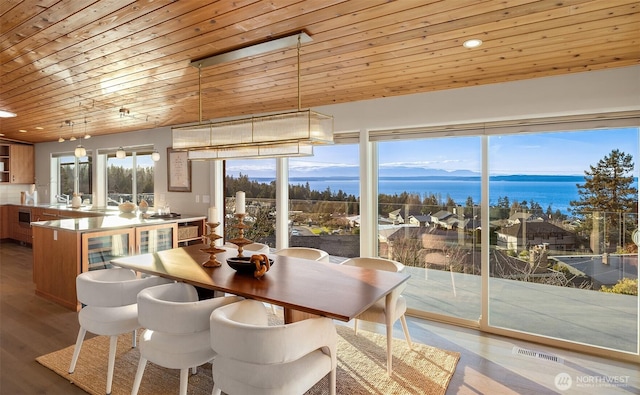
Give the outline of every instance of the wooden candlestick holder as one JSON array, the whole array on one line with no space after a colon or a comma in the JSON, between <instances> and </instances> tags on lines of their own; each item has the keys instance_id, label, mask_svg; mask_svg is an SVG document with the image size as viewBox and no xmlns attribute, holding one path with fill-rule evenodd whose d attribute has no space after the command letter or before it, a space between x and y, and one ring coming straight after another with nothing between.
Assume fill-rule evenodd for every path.
<instances>
[{"instance_id":1,"label":"wooden candlestick holder","mask_svg":"<svg viewBox=\"0 0 640 395\"><path fill-rule=\"evenodd\" d=\"M243 247L248 244L252 244L254 242L244 237L244 231L250 227L244 223L244 218L246 214L235 214L235 217L238 218L238 222L235 226L238 230L238 237L228 241L238 247L238 253L237 257L243 257Z\"/></svg>"},{"instance_id":2,"label":"wooden candlestick holder","mask_svg":"<svg viewBox=\"0 0 640 395\"><path fill-rule=\"evenodd\" d=\"M215 254L226 251L223 249L221 249L215 246L215 240L222 238L213 231L219 226L219 223L208 222L206 223L207 229L207 234L202 236L203 240L203 243L207 244L208 248L200 249L204 252L210 254L210 259L202 264L203 267L208 267L208 268L221 266L221 262L218 261Z\"/></svg>"}]
</instances>

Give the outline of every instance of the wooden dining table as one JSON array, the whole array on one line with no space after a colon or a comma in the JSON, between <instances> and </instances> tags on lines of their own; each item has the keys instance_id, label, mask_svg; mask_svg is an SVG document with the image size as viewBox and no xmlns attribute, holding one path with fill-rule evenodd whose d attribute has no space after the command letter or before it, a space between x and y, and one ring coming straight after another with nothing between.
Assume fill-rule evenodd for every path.
<instances>
[{"instance_id":1,"label":"wooden dining table","mask_svg":"<svg viewBox=\"0 0 640 395\"><path fill-rule=\"evenodd\" d=\"M209 268L202 265L210 259L210 254L202 251L207 246L199 244L157 252L119 258L111 261L112 265L191 284L195 286L223 293L232 294L281 306L284 308L284 318L286 323L292 322L312 316L323 316L346 322L356 317L384 297L390 310L391 292L410 278L407 274L383 271L298 258L267 254L273 263L268 271L260 278L255 278L252 272L238 272L229 266L226 260L237 256L237 250L231 248L215 255L222 264L218 267Z\"/></svg>"}]
</instances>

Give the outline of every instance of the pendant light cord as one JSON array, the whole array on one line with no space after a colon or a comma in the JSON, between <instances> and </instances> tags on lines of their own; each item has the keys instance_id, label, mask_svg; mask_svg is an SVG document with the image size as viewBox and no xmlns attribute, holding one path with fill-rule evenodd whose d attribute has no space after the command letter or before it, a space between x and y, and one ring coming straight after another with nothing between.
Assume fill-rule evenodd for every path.
<instances>
[{"instance_id":1,"label":"pendant light cord","mask_svg":"<svg viewBox=\"0 0 640 395\"><path fill-rule=\"evenodd\" d=\"M300 82L300 56L301 40L301 36L299 33L298 37L297 48L297 82L298 104L298 111L301 111L301 103Z\"/></svg>"},{"instance_id":2,"label":"pendant light cord","mask_svg":"<svg viewBox=\"0 0 640 395\"><path fill-rule=\"evenodd\" d=\"M199 123L202 123L202 89L201 82L202 68L202 64L199 64L198 69L198 94L199 104L198 102L199 110Z\"/></svg>"}]
</instances>

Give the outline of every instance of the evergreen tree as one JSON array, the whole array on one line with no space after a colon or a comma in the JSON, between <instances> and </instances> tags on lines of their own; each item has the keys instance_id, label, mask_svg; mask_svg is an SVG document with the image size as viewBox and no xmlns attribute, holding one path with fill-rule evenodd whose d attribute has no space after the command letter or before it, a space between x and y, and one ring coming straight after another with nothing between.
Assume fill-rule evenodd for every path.
<instances>
[{"instance_id":1,"label":"evergreen tree","mask_svg":"<svg viewBox=\"0 0 640 395\"><path fill-rule=\"evenodd\" d=\"M604 219L607 232L604 236L606 243L615 240L623 245L625 236L621 231L622 220L624 217L623 213L637 212L637 188L632 187L634 164L632 160L632 156L614 148L610 154L599 160L596 166L591 165L589 170L585 170L585 184L577 184L579 200L570 202L574 215L589 217L598 212ZM587 221L588 225L592 221Z\"/></svg>"}]
</instances>

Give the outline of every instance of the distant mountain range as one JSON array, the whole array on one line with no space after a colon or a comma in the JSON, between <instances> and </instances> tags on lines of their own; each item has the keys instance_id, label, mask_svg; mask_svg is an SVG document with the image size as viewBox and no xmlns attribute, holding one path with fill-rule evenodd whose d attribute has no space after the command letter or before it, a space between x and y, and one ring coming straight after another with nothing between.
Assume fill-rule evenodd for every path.
<instances>
[{"instance_id":1,"label":"distant mountain range","mask_svg":"<svg viewBox=\"0 0 640 395\"><path fill-rule=\"evenodd\" d=\"M400 178L413 179L427 179L432 177L442 179L460 179L479 180L481 176L480 172L465 170L448 171L443 169L435 169L400 166L401 167L383 168L379 170L379 177L390 179ZM300 170L294 168L290 169L289 176L292 181L315 180L342 179L358 179L360 170L356 167L337 167L321 167L317 169L310 169ZM499 175L490 177L492 180L511 181L531 181L535 178L536 181L567 181L584 182L584 175ZM261 180L271 180L275 177L273 169L251 169L250 174L250 179ZM229 170L227 174L237 177L239 173ZM246 172L239 171L243 174L248 174Z\"/></svg>"},{"instance_id":2,"label":"distant mountain range","mask_svg":"<svg viewBox=\"0 0 640 395\"><path fill-rule=\"evenodd\" d=\"M392 168L382 168L379 173L379 177L479 177L480 173L464 170L448 171L441 169L430 169L411 167L394 167ZM356 167L324 167L317 169L305 169L305 171L301 171L294 169L290 169L290 178L307 179L311 178L315 179L320 178L348 178L359 177L359 169Z\"/></svg>"},{"instance_id":3,"label":"distant mountain range","mask_svg":"<svg viewBox=\"0 0 640 395\"><path fill-rule=\"evenodd\" d=\"M391 168L382 168L379 172L379 177L480 177L480 173L467 170L461 170L449 171L441 169L431 169L411 167L395 167Z\"/></svg>"}]
</instances>

